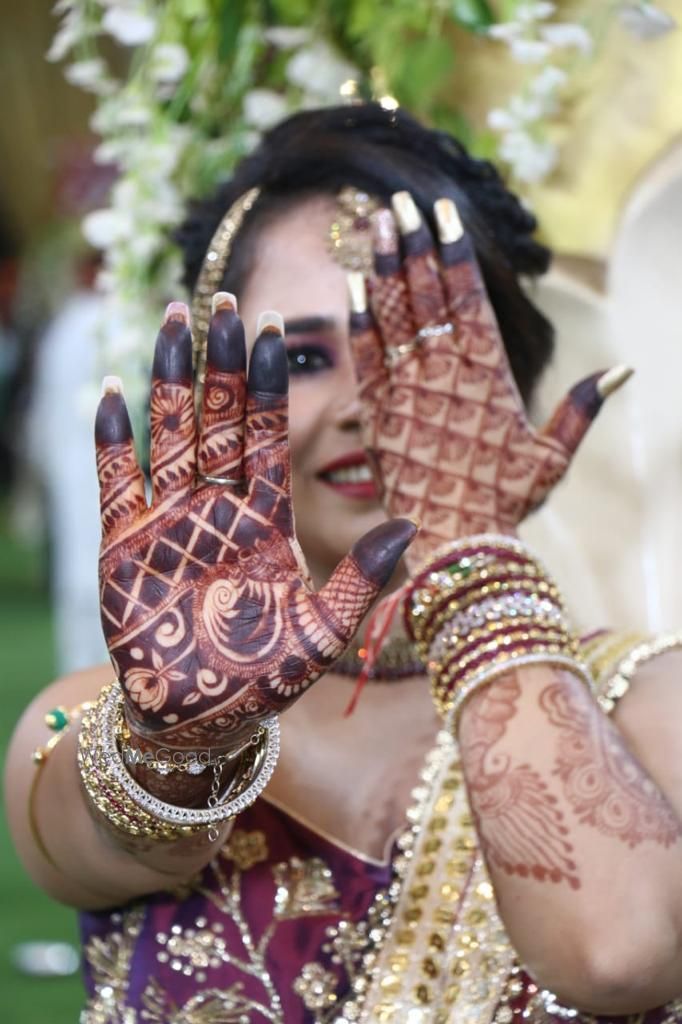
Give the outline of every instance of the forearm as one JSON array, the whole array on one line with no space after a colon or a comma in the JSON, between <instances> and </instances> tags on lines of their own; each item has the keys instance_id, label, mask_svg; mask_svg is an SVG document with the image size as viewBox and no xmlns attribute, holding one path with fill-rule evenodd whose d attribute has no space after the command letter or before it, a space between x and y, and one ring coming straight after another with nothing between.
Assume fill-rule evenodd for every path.
<instances>
[{"instance_id":1,"label":"forearm","mask_svg":"<svg viewBox=\"0 0 682 1024\"><path fill-rule=\"evenodd\" d=\"M38 697L28 709L15 731L6 766L6 799L11 830L18 853L31 877L54 898L73 906L92 909L120 904L140 895L176 885L202 868L225 840L230 825L221 827L217 840L210 842L205 831L173 842L165 842L129 836L107 825L94 813L81 783L76 756L78 730L76 724L62 737L40 769L31 763L32 751L48 739L43 717L46 711L60 703L70 706L79 701L93 699L99 690L100 675L82 674L74 679L56 684Z\"/></svg>"},{"instance_id":2,"label":"forearm","mask_svg":"<svg viewBox=\"0 0 682 1024\"><path fill-rule=\"evenodd\" d=\"M680 994L682 987L682 830L678 811L628 749L618 731L598 707L577 676L547 667L519 667L478 690L464 705L459 724L459 738L471 804L503 919L518 953L539 982L569 1002L597 1013L626 1013L659 1005Z\"/></svg>"}]
</instances>

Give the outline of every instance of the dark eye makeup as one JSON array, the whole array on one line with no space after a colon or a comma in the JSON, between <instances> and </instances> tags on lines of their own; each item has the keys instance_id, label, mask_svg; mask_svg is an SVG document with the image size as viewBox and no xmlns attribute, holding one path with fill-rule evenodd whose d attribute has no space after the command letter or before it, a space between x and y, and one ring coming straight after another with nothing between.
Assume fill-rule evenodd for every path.
<instances>
[{"instance_id":1,"label":"dark eye makeup","mask_svg":"<svg viewBox=\"0 0 682 1024\"><path fill-rule=\"evenodd\" d=\"M294 342L287 342L287 353L290 377L297 377L319 373L334 367L336 361L330 348L326 345L317 342L309 341L298 343Z\"/></svg>"}]
</instances>

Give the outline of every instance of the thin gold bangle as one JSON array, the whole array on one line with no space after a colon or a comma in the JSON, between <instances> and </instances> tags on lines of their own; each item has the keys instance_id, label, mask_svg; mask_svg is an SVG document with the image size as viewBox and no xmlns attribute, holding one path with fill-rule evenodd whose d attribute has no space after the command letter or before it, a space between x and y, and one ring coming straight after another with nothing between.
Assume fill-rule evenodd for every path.
<instances>
[{"instance_id":1,"label":"thin gold bangle","mask_svg":"<svg viewBox=\"0 0 682 1024\"><path fill-rule=\"evenodd\" d=\"M54 870L66 877L63 870L56 862L50 853L41 835L36 812L36 800L38 787L44 767L52 751L60 741L70 730L70 726L87 710L93 706L93 702L87 701L76 705L68 711L62 707L51 710L44 716L46 725L51 728L56 727L60 730L54 734L45 745L35 748L31 755L33 763L36 767L29 791L28 802L28 818L30 831L35 844L44 858Z\"/></svg>"}]
</instances>

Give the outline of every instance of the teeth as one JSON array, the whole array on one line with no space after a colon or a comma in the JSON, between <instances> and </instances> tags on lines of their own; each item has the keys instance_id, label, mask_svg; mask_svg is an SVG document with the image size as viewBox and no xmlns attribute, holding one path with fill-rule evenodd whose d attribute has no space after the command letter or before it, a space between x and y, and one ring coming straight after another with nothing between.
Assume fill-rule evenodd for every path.
<instances>
[{"instance_id":1,"label":"teeth","mask_svg":"<svg viewBox=\"0 0 682 1024\"><path fill-rule=\"evenodd\" d=\"M352 466L339 469L324 475L333 483L358 483L371 482L373 478L369 465L365 465Z\"/></svg>"}]
</instances>

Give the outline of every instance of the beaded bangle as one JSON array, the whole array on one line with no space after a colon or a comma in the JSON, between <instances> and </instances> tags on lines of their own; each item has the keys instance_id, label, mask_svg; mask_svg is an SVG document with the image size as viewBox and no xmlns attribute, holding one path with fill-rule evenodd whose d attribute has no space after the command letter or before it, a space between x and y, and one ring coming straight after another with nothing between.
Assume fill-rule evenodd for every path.
<instances>
[{"instance_id":1,"label":"beaded bangle","mask_svg":"<svg viewBox=\"0 0 682 1024\"><path fill-rule=\"evenodd\" d=\"M239 757L237 773L225 792L219 793L221 765L214 768L214 782L208 808L194 809L167 803L151 795L128 773L116 739L122 733L124 696L119 683L115 682L103 690L96 705L84 718L79 736L78 761L84 786L93 805L114 827L134 836L144 836L170 841L208 829L210 841L218 838L217 826L225 823L254 802L272 776L279 752L279 723L275 717L263 722L256 746L249 744Z\"/></svg>"},{"instance_id":2,"label":"beaded bangle","mask_svg":"<svg viewBox=\"0 0 682 1024\"><path fill-rule=\"evenodd\" d=\"M682 632L650 638L636 635L624 638L607 637L604 646L587 657L590 663L602 662L595 667L595 675L598 679L598 689L597 700L601 707L607 714L611 714L619 701L628 691L637 669L650 660L671 650L682 648Z\"/></svg>"},{"instance_id":3,"label":"beaded bangle","mask_svg":"<svg viewBox=\"0 0 682 1024\"><path fill-rule=\"evenodd\" d=\"M578 640L571 630L560 593L542 564L517 539L493 535L480 535L456 541L440 551L430 565L425 565L416 576L406 606L408 631L414 638L422 656L427 655L433 697L438 710L455 729L461 707L474 691L515 666L540 663L553 664L572 671L591 687L591 678L585 667L578 662Z\"/></svg>"}]
</instances>

